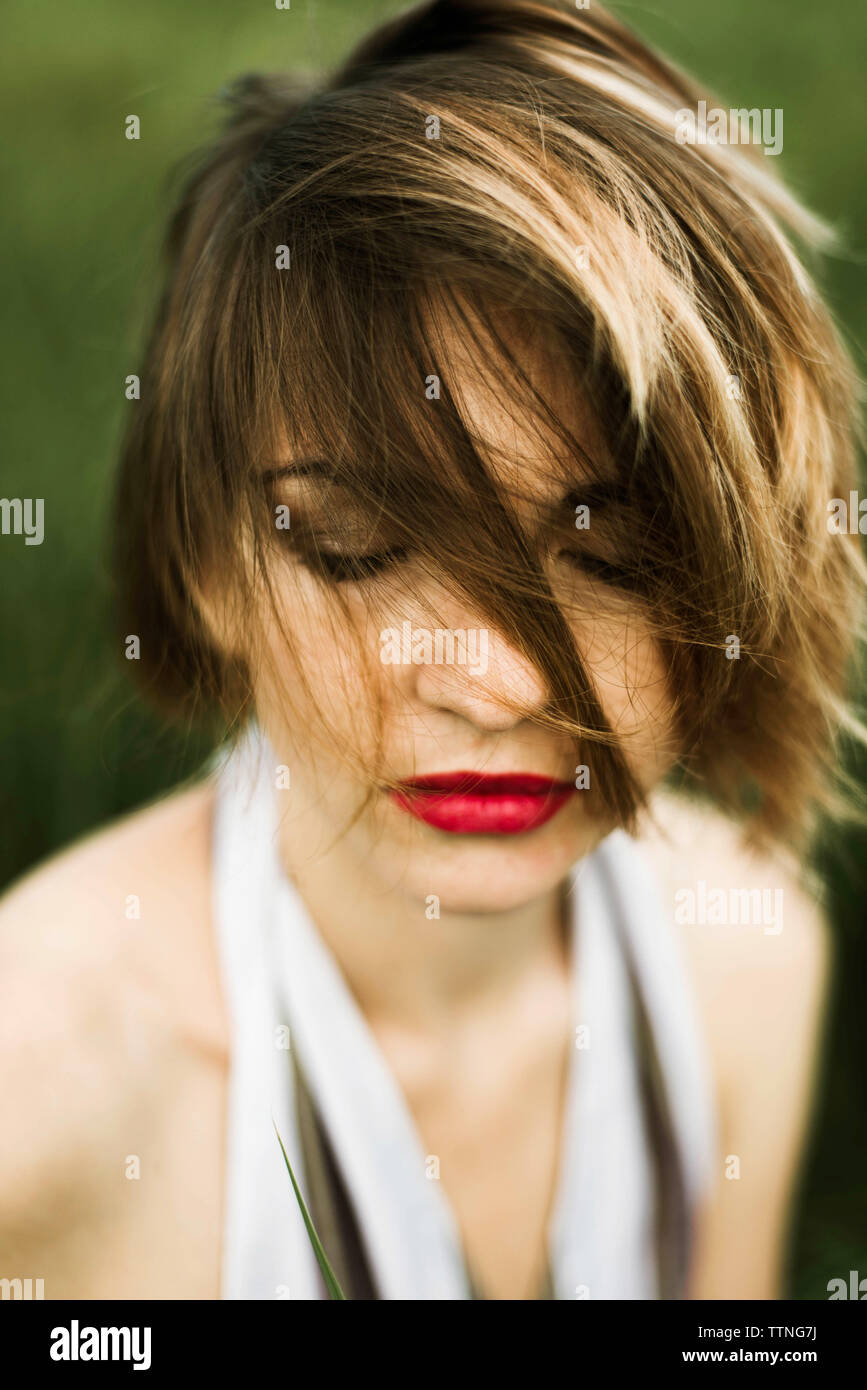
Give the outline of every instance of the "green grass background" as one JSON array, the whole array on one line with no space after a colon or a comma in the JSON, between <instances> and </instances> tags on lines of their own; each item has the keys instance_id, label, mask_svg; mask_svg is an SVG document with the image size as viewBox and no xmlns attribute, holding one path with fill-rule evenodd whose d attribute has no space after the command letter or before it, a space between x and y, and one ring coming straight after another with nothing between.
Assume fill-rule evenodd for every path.
<instances>
[{"instance_id":1,"label":"green grass background","mask_svg":"<svg viewBox=\"0 0 867 1390\"><path fill-rule=\"evenodd\" d=\"M0 395L5 434L1 495L45 498L44 545L25 547L22 537L0 536L0 788L3 800L0 883L8 882L46 854L170 785L197 765L204 749L199 736L163 728L133 696L109 624L110 585L105 561L108 496L124 412L123 377L138 368L141 327L151 294L170 165L213 129L212 94L238 72L289 67L315 72L335 62L370 25L404 8L390 0L294 0L286 12L263 0L86 0L4 6L2 187L5 197ZM863 58L867 20L853 0L730 0L724 6L662 0L652 5L617 5L620 15L734 106L783 107L785 146L779 165L802 197L842 229L847 249L824 267L825 289L859 355L867 316L867 281L864 274L865 166ZM867 1044L864 834L838 837L826 858L840 962L815 1123L791 1254L790 1293L796 1298L826 1297L826 1282L855 1268L867 1277ZM124 117L131 112L141 117L141 141L124 139Z\"/></svg>"}]
</instances>

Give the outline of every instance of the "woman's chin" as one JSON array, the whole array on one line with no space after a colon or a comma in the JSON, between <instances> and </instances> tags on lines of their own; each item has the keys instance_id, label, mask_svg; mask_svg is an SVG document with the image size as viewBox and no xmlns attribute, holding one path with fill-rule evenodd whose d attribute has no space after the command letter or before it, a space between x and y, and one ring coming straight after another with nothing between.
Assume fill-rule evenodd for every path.
<instances>
[{"instance_id":1,"label":"woman's chin","mask_svg":"<svg viewBox=\"0 0 867 1390\"><path fill-rule=\"evenodd\" d=\"M497 836L432 832L429 827L406 844L383 856L382 869L403 895L422 901L427 917L449 913L493 913L517 910L557 887L568 876L575 863L591 851L601 838L601 831L590 822L577 825L573 822L556 827L552 823L525 834ZM381 842L372 855L378 859L385 847Z\"/></svg>"}]
</instances>

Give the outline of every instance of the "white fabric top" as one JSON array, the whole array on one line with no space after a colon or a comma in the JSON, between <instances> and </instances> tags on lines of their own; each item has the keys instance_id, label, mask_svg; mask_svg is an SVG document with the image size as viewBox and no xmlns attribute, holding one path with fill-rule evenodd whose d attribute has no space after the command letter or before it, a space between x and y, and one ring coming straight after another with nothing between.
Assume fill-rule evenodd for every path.
<instances>
[{"instance_id":1,"label":"white fabric top","mask_svg":"<svg viewBox=\"0 0 867 1390\"><path fill-rule=\"evenodd\" d=\"M410 1109L329 948L278 861L276 759L260 734L253 732L220 768L214 838L214 907L223 985L229 1009L231 1040L221 1297L228 1299L321 1298L318 1268L274 1131L276 1123L303 1195L306 1181L295 1116L294 1083L288 1045L296 1049L350 1196L377 1285L385 1299L464 1299L470 1297L456 1220L438 1180L426 1178L425 1151ZM628 933L667 1091L690 1204L708 1188L717 1140L708 1061L672 922L637 845L617 830L571 871L574 1022L588 1029L571 1055L557 1190L549 1227L549 1257L557 1299L648 1299L657 1297L652 1162L643 1129L628 982L613 913Z\"/></svg>"}]
</instances>

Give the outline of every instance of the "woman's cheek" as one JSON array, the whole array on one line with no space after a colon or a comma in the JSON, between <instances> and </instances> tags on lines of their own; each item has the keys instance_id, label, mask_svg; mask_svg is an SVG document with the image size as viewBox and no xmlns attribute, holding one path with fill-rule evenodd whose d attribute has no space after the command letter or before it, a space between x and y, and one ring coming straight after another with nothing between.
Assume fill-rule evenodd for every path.
<instances>
[{"instance_id":1,"label":"woman's cheek","mask_svg":"<svg viewBox=\"0 0 867 1390\"><path fill-rule=\"evenodd\" d=\"M633 614L613 615L572 625L583 661L595 685L603 711L613 731L622 741L624 752L637 778L646 788L650 788L667 772L677 755L673 733L673 703L667 680L666 665L658 642L645 621Z\"/></svg>"},{"instance_id":2,"label":"woman's cheek","mask_svg":"<svg viewBox=\"0 0 867 1390\"><path fill-rule=\"evenodd\" d=\"M382 664L378 660L378 627L360 610L346 619L320 589L303 583L295 585L280 599L275 612L267 614L259 643L260 657L253 671L254 700L261 719L271 728L280 729L280 747L293 748L299 757L326 757L329 747L333 756L341 745L361 756L374 737L376 712L387 695Z\"/></svg>"}]
</instances>

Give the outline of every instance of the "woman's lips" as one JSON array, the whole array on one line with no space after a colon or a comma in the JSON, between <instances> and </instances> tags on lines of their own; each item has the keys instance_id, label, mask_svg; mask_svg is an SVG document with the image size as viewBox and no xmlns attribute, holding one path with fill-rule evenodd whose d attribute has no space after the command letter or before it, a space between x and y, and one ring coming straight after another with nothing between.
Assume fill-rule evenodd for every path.
<instances>
[{"instance_id":1,"label":"woman's lips","mask_svg":"<svg viewBox=\"0 0 867 1390\"><path fill-rule=\"evenodd\" d=\"M471 771L427 776L405 782L391 794L393 800L412 815L437 829L456 834L512 835L538 828L552 818L576 790L571 783L533 774L482 775Z\"/></svg>"}]
</instances>

